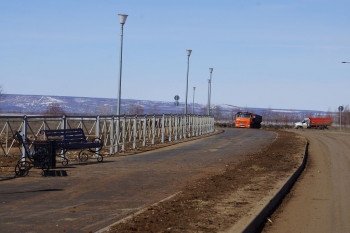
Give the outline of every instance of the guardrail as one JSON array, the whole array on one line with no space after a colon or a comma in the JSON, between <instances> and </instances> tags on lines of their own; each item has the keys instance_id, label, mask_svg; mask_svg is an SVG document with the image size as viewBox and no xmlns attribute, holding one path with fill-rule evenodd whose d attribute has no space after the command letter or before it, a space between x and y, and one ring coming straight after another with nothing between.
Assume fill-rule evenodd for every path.
<instances>
[{"instance_id":1,"label":"guardrail","mask_svg":"<svg viewBox=\"0 0 350 233\"><path fill-rule=\"evenodd\" d=\"M13 137L16 131L22 131L26 137L32 140L37 140L44 139L40 131L48 129L59 129L82 128L86 136L92 138L99 137L102 139L106 153L113 154L117 152L123 152L128 150L166 142L167 141L177 141L186 138L194 137L213 132L214 130L214 118L211 116L189 115L172 115L165 114L161 115L145 115L139 116L135 115L111 116L100 115L94 116L28 116L25 115L21 116L0 115L0 154L5 155L20 153L24 155L24 149L19 147Z\"/></svg>"}]
</instances>

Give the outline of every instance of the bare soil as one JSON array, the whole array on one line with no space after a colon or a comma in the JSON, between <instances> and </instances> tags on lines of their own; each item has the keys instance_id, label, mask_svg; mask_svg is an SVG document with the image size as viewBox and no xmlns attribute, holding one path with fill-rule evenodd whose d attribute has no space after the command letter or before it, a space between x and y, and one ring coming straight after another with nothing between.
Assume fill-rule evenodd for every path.
<instances>
[{"instance_id":1,"label":"bare soil","mask_svg":"<svg viewBox=\"0 0 350 233\"><path fill-rule=\"evenodd\" d=\"M271 221L267 223L263 232L268 233L282 232L289 233L299 232L304 233L325 233L332 232L339 233L350 232L350 181L350 153L350 133L339 132L335 131L304 130L296 132L309 140L309 159L305 170L294 186L290 193L277 210L271 217Z\"/></svg>"},{"instance_id":2,"label":"bare soil","mask_svg":"<svg viewBox=\"0 0 350 233\"><path fill-rule=\"evenodd\" d=\"M258 207L257 204L262 199L273 189L275 189L277 184L294 172L301 163L304 154L306 142L305 138L292 132L278 131L278 136L275 141L257 153L249 154L242 162L227 164L225 170L219 174L212 176L200 179L188 185L179 193L172 198L152 206L138 213L119 222L111 227L108 232L226 232L241 219Z\"/></svg>"}]
</instances>

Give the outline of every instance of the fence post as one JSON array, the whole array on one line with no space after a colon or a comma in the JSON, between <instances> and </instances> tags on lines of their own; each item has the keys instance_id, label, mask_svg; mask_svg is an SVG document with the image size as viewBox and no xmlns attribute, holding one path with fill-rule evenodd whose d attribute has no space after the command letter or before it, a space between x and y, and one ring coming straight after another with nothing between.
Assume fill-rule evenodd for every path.
<instances>
[{"instance_id":1,"label":"fence post","mask_svg":"<svg viewBox=\"0 0 350 233\"><path fill-rule=\"evenodd\" d=\"M206 116L202 117L202 135L206 134L205 133L205 117Z\"/></svg>"},{"instance_id":2,"label":"fence post","mask_svg":"<svg viewBox=\"0 0 350 233\"><path fill-rule=\"evenodd\" d=\"M209 133L208 132L208 117L206 117L205 120L205 134Z\"/></svg>"},{"instance_id":3,"label":"fence post","mask_svg":"<svg viewBox=\"0 0 350 233\"><path fill-rule=\"evenodd\" d=\"M181 141L183 134L183 115L180 115L179 119L180 123L180 130L179 135L180 133L179 138Z\"/></svg>"},{"instance_id":4,"label":"fence post","mask_svg":"<svg viewBox=\"0 0 350 233\"><path fill-rule=\"evenodd\" d=\"M209 117L208 120L208 126L209 132L207 133L211 133L211 117Z\"/></svg>"},{"instance_id":5,"label":"fence post","mask_svg":"<svg viewBox=\"0 0 350 233\"><path fill-rule=\"evenodd\" d=\"M95 133L96 137L100 138L100 117L99 114L96 118L96 122ZM99 156L99 148L96 148L97 156Z\"/></svg>"},{"instance_id":6,"label":"fence post","mask_svg":"<svg viewBox=\"0 0 350 233\"><path fill-rule=\"evenodd\" d=\"M212 126L211 121L212 123L211 118L211 116L208 120L208 123L209 133L213 132L212 131Z\"/></svg>"},{"instance_id":7,"label":"fence post","mask_svg":"<svg viewBox=\"0 0 350 233\"><path fill-rule=\"evenodd\" d=\"M172 115L170 115L169 118L169 143L172 139Z\"/></svg>"},{"instance_id":8,"label":"fence post","mask_svg":"<svg viewBox=\"0 0 350 233\"><path fill-rule=\"evenodd\" d=\"M198 122L198 114L196 117L196 136L198 136L199 127Z\"/></svg>"},{"instance_id":9,"label":"fence post","mask_svg":"<svg viewBox=\"0 0 350 233\"><path fill-rule=\"evenodd\" d=\"M155 115L153 115L152 124L152 145L156 144L155 143L155 122L156 118L155 120Z\"/></svg>"},{"instance_id":10,"label":"fence post","mask_svg":"<svg viewBox=\"0 0 350 233\"><path fill-rule=\"evenodd\" d=\"M26 156L24 144L25 143L27 142L27 128L28 120L26 115L24 115L23 120L23 138L22 153L22 161L25 161L25 156Z\"/></svg>"},{"instance_id":11,"label":"fence post","mask_svg":"<svg viewBox=\"0 0 350 233\"><path fill-rule=\"evenodd\" d=\"M212 132L211 131L211 117L208 117L207 123L208 121L207 125L208 123L208 133Z\"/></svg>"},{"instance_id":12,"label":"fence post","mask_svg":"<svg viewBox=\"0 0 350 233\"><path fill-rule=\"evenodd\" d=\"M175 115L175 135L174 140L177 141L178 133L178 115Z\"/></svg>"},{"instance_id":13,"label":"fence post","mask_svg":"<svg viewBox=\"0 0 350 233\"><path fill-rule=\"evenodd\" d=\"M67 120L65 115L62 116L61 129L65 129L63 130L67 129Z\"/></svg>"},{"instance_id":14,"label":"fence post","mask_svg":"<svg viewBox=\"0 0 350 233\"><path fill-rule=\"evenodd\" d=\"M194 116L193 121L194 121L194 125L193 136L197 136L197 127L198 129L197 120L197 116Z\"/></svg>"},{"instance_id":15,"label":"fence post","mask_svg":"<svg viewBox=\"0 0 350 233\"><path fill-rule=\"evenodd\" d=\"M195 135L195 117L193 114L191 119L192 121L192 127L191 136L194 137Z\"/></svg>"},{"instance_id":16,"label":"fence post","mask_svg":"<svg viewBox=\"0 0 350 233\"><path fill-rule=\"evenodd\" d=\"M186 139L187 135L186 136L187 132L187 115L184 115L183 118L183 138Z\"/></svg>"},{"instance_id":17,"label":"fence post","mask_svg":"<svg viewBox=\"0 0 350 233\"><path fill-rule=\"evenodd\" d=\"M146 136L147 130L146 132L147 126L147 115L145 115L144 119L143 122L144 120L143 129L143 146L146 146Z\"/></svg>"},{"instance_id":18,"label":"fence post","mask_svg":"<svg viewBox=\"0 0 350 233\"><path fill-rule=\"evenodd\" d=\"M211 117L208 117L207 122L207 126L208 124L207 129L208 127L208 132L206 133L210 133L211 131Z\"/></svg>"},{"instance_id":19,"label":"fence post","mask_svg":"<svg viewBox=\"0 0 350 233\"><path fill-rule=\"evenodd\" d=\"M125 150L125 144L126 134L125 129L126 131L125 127L126 129L126 117L124 114L123 118L122 127L122 152L126 151Z\"/></svg>"},{"instance_id":20,"label":"fence post","mask_svg":"<svg viewBox=\"0 0 350 233\"><path fill-rule=\"evenodd\" d=\"M62 118L61 125L61 129L65 130L66 128L67 130L67 120L65 115L63 115ZM66 157L65 153L66 154L65 150L61 150L61 153L64 158L66 158ZM44 126L45 128L45 124L44 122Z\"/></svg>"},{"instance_id":21,"label":"fence post","mask_svg":"<svg viewBox=\"0 0 350 233\"><path fill-rule=\"evenodd\" d=\"M165 121L165 114L163 114L162 117L162 124L161 135L162 133L161 138L161 143L164 143L164 139L165 129L164 125Z\"/></svg>"},{"instance_id":22,"label":"fence post","mask_svg":"<svg viewBox=\"0 0 350 233\"><path fill-rule=\"evenodd\" d=\"M196 120L195 122L196 117L194 114L192 117L192 128L193 126L192 131L192 137L196 136L195 135L196 127Z\"/></svg>"},{"instance_id":23,"label":"fence post","mask_svg":"<svg viewBox=\"0 0 350 233\"><path fill-rule=\"evenodd\" d=\"M194 137L195 135L195 117L193 114L191 118L192 124L192 129L191 136Z\"/></svg>"},{"instance_id":24,"label":"fence post","mask_svg":"<svg viewBox=\"0 0 350 233\"><path fill-rule=\"evenodd\" d=\"M208 130L208 133L212 132L211 131L211 117L208 117L207 122L208 128L207 126Z\"/></svg>"},{"instance_id":25,"label":"fence post","mask_svg":"<svg viewBox=\"0 0 350 233\"><path fill-rule=\"evenodd\" d=\"M210 131L214 132L215 130L215 119L213 118L211 118L211 126L212 130Z\"/></svg>"},{"instance_id":26,"label":"fence post","mask_svg":"<svg viewBox=\"0 0 350 233\"><path fill-rule=\"evenodd\" d=\"M206 134L205 133L205 117L206 119L205 115L203 118L202 116L202 135Z\"/></svg>"},{"instance_id":27,"label":"fence post","mask_svg":"<svg viewBox=\"0 0 350 233\"><path fill-rule=\"evenodd\" d=\"M208 134L208 118L210 117L206 117L205 122L206 134Z\"/></svg>"},{"instance_id":28,"label":"fence post","mask_svg":"<svg viewBox=\"0 0 350 233\"><path fill-rule=\"evenodd\" d=\"M115 152L118 153L119 151L119 141L120 137L119 139L120 129L120 115L117 116L116 127L116 140L115 138L116 142L115 147Z\"/></svg>"},{"instance_id":29,"label":"fence post","mask_svg":"<svg viewBox=\"0 0 350 233\"><path fill-rule=\"evenodd\" d=\"M4 152L6 156L8 155L10 150L8 149L9 133L9 119L7 119L7 120L4 127L6 127L6 131L5 142L5 150Z\"/></svg>"},{"instance_id":30,"label":"fence post","mask_svg":"<svg viewBox=\"0 0 350 233\"><path fill-rule=\"evenodd\" d=\"M136 147L137 133L137 115L135 115L134 119L134 123L133 127L134 125L133 134L133 149L137 148Z\"/></svg>"},{"instance_id":31,"label":"fence post","mask_svg":"<svg viewBox=\"0 0 350 233\"><path fill-rule=\"evenodd\" d=\"M114 135L114 116L111 117L110 126L110 155L112 155L114 151L113 150L113 145L114 139L113 141Z\"/></svg>"},{"instance_id":32,"label":"fence post","mask_svg":"<svg viewBox=\"0 0 350 233\"><path fill-rule=\"evenodd\" d=\"M200 131L200 116L197 116L197 127L196 136L199 136L200 134L199 135Z\"/></svg>"},{"instance_id":33,"label":"fence post","mask_svg":"<svg viewBox=\"0 0 350 233\"><path fill-rule=\"evenodd\" d=\"M188 131L188 137L190 138L191 137L192 125L191 123L192 117L190 114L188 117L188 124L189 122Z\"/></svg>"}]
</instances>

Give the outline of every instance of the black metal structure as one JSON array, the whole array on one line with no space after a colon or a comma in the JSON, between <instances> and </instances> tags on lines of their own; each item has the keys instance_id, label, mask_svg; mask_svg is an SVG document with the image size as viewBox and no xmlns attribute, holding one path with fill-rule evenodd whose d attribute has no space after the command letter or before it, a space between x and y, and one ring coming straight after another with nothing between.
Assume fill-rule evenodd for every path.
<instances>
[{"instance_id":1,"label":"black metal structure","mask_svg":"<svg viewBox=\"0 0 350 233\"><path fill-rule=\"evenodd\" d=\"M83 129L79 128L77 129L67 129L45 130L43 131L48 141L55 141L56 147L57 150L61 150L61 154L59 156L63 158L62 165L68 165L68 160L65 155L66 152L70 150L80 150L78 157L80 161L88 161L88 155L87 151L97 155L97 162L103 162L103 156L99 153L103 146L103 144L100 138L95 138L92 142L88 142L84 133Z\"/></svg>"},{"instance_id":2,"label":"black metal structure","mask_svg":"<svg viewBox=\"0 0 350 233\"><path fill-rule=\"evenodd\" d=\"M17 163L15 167L15 176L26 176L31 168L35 167L36 168L42 169L42 175L46 175L48 172L48 170L56 167L56 152L55 141L31 141L27 138L23 138L19 131L15 133L15 138L18 143L22 144L25 151L25 157L20 159ZM30 145L33 145L31 150Z\"/></svg>"}]
</instances>

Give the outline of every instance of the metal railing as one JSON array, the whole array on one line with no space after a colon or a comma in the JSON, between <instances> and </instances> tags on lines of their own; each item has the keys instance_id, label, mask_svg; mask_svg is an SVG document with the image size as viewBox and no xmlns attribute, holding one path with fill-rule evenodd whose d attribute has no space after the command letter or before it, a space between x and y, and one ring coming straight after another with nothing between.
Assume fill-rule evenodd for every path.
<instances>
[{"instance_id":1,"label":"metal railing","mask_svg":"<svg viewBox=\"0 0 350 233\"><path fill-rule=\"evenodd\" d=\"M8 116L4 115L0 116L0 155L6 155L19 153L24 154L24 149L18 146L14 138L15 131L22 131L27 138L31 140L44 140L42 130L51 129L59 129L82 128L88 139L98 137L103 141L104 149L104 154L113 154L120 151L122 152L133 149L163 143L167 141L177 141L186 138L194 137L213 132L214 130L214 118L211 116L189 115L172 115L165 114L161 115L145 115L139 116L135 115L111 116L25 116ZM119 125L119 135L116 135L116 126Z\"/></svg>"}]
</instances>

